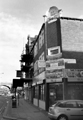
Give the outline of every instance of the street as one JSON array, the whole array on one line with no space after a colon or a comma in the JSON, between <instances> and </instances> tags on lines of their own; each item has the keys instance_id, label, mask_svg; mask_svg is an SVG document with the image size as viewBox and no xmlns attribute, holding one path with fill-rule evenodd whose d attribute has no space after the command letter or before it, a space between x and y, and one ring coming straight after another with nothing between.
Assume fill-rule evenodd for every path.
<instances>
[{"instance_id":1,"label":"street","mask_svg":"<svg viewBox=\"0 0 83 120\"><path fill-rule=\"evenodd\" d=\"M1 119L3 115L3 113L5 109L7 101L7 98L4 96L0 96L0 120L1 120Z\"/></svg>"},{"instance_id":2,"label":"street","mask_svg":"<svg viewBox=\"0 0 83 120\"><path fill-rule=\"evenodd\" d=\"M5 120L6 119L10 120L14 119L19 120L50 120L48 117L47 112L41 109L40 109L32 104L32 103L27 102L29 101L24 100L24 98L20 98L19 101L19 107L18 104L16 108L14 108L12 107L12 103L11 98L8 104L7 105L5 114L3 114L3 118L0 120Z\"/></svg>"}]
</instances>

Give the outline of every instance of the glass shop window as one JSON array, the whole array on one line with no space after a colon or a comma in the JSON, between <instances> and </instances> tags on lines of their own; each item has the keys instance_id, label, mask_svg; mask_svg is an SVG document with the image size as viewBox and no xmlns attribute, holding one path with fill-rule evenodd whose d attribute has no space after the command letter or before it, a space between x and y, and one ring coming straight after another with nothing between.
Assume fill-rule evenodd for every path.
<instances>
[{"instance_id":1,"label":"glass shop window","mask_svg":"<svg viewBox=\"0 0 83 120\"><path fill-rule=\"evenodd\" d=\"M45 85L39 85L39 99L44 101L45 99Z\"/></svg>"},{"instance_id":2,"label":"glass shop window","mask_svg":"<svg viewBox=\"0 0 83 120\"><path fill-rule=\"evenodd\" d=\"M34 98L38 98L38 86L35 86L35 91Z\"/></svg>"}]
</instances>

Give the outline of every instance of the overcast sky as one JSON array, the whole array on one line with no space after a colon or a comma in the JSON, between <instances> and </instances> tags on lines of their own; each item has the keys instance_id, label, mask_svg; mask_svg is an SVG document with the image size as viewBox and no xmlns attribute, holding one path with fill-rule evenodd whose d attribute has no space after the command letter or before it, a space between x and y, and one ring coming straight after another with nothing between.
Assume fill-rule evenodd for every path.
<instances>
[{"instance_id":1,"label":"overcast sky","mask_svg":"<svg viewBox=\"0 0 83 120\"><path fill-rule=\"evenodd\" d=\"M20 61L19 63L21 52L22 54L23 47L27 40L27 37L28 35L33 36L38 34L41 27L44 21L43 15L44 15L49 8L49 7L54 6L59 7L57 8L62 9L62 16L71 17L77 17L75 18L83 17L83 0L0 0L0 82L11 82L13 78L16 78L16 70L19 70L20 68Z\"/></svg>"}]
</instances>

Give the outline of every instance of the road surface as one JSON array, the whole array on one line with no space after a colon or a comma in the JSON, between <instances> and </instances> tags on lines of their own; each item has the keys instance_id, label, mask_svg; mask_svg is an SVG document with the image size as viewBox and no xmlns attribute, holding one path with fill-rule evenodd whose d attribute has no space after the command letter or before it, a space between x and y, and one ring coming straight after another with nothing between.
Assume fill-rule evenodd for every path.
<instances>
[{"instance_id":1,"label":"road surface","mask_svg":"<svg viewBox=\"0 0 83 120\"><path fill-rule=\"evenodd\" d=\"M3 113L7 104L8 98L4 96L0 96L0 120L1 120L1 119L3 115Z\"/></svg>"}]
</instances>

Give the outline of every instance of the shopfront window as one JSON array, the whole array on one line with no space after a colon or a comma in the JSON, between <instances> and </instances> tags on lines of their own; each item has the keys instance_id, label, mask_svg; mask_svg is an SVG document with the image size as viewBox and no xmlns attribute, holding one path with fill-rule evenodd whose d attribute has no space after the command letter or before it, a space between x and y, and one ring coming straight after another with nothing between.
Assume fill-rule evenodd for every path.
<instances>
[{"instance_id":1,"label":"shopfront window","mask_svg":"<svg viewBox=\"0 0 83 120\"><path fill-rule=\"evenodd\" d=\"M33 94L33 99L35 96L35 87L33 86L32 90Z\"/></svg>"},{"instance_id":2,"label":"shopfront window","mask_svg":"<svg viewBox=\"0 0 83 120\"><path fill-rule=\"evenodd\" d=\"M54 103L58 100L62 100L63 98L63 84L61 83L51 83L53 84L49 84L49 105L55 104Z\"/></svg>"},{"instance_id":3,"label":"shopfront window","mask_svg":"<svg viewBox=\"0 0 83 120\"><path fill-rule=\"evenodd\" d=\"M39 85L39 99L41 100L45 100L45 85Z\"/></svg>"},{"instance_id":4,"label":"shopfront window","mask_svg":"<svg viewBox=\"0 0 83 120\"><path fill-rule=\"evenodd\" d=\"M38 86L35 86L35 87L34 91L35 89L34 98L38 98Z\"/></svg>"}]
</instances>

